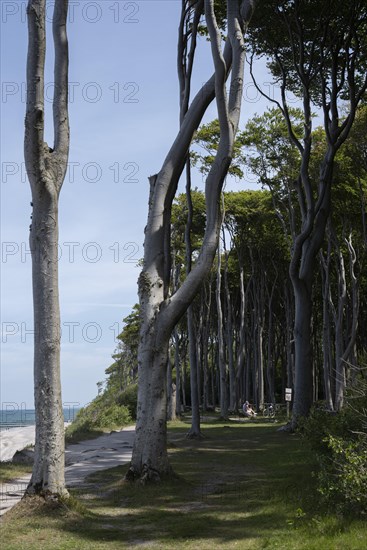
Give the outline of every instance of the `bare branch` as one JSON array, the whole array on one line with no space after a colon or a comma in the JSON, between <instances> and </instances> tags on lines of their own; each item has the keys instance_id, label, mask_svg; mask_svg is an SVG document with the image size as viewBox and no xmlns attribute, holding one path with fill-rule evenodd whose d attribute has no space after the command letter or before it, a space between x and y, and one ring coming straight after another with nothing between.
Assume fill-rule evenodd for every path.
<instances>
[{"instance_id":1,"label":"bare branch","mask_svg":"<svg viewBox=\"0 0 367 550\"><path fill-rule=\"evenodd\" d=\"M38 179L39 180L44 160L44 75L46 43L45 26L45 0L30 0L27 7L28 25L28 40L29 44L27 62L27 98L25 124L25 140L24 144L26 168L32 187Z\"/></svg>"},{"instance_id":2,"label":"bare branch","mask_svg":"<svg viewBox=\"0 0 367 550\"><path fill-rule=\"evenodd\" d=\"M55 153L65 162L65 172L69 149L69 131L68 108L68 44L66 27L66 23L68 8L68 0L56 0L55 4L53 22L53 32L55 52L54 81L53 115L54 125L54 147Z\"/></svg>"}]
</instances>

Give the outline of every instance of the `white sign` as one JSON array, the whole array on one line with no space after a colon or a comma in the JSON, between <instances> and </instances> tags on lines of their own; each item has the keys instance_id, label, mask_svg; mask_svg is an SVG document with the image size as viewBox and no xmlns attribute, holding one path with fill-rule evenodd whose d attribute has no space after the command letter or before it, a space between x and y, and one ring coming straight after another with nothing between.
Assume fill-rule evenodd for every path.
<instances>
[{"instance_id":1,"label":"white sign","mask_svg":"<svg viewBox=\"0 0 367 550\"><path fill-rule=\"evenodd\" d=\"M285 388L285 401L292 401L292 389L290 388Z\"/></svg>"}]
</instances>

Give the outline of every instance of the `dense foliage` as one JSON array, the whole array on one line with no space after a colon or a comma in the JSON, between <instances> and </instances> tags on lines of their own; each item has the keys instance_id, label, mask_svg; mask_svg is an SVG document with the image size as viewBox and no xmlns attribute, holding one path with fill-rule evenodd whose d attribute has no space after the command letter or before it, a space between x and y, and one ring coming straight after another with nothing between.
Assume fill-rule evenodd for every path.
<instances>
[{"instance_id":1,"label":"dense foliage","mask_svg":"<svg viewBox=\"0 0 367 550\"><path fill-rule=\"evenodd\" d=\"M315 407L308 419L304 421L301 430L317 456L319 467L315 473L318 484L318 490L322 498L331 509L344 513L351 514L359 513L363 514L367 513L367 387L366 380L358 376L348 390L345 407L337 414L332 414L324 408Z\"/></svg>"}]
</instances>

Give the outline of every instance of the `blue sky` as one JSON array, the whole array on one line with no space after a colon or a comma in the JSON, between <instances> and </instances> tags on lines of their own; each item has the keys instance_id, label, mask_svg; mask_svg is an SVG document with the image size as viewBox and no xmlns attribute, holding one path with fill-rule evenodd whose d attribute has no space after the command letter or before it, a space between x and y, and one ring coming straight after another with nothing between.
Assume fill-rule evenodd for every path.
<instances>
[{"instance_id":1,"label":"blue sky","mask_svg":"<svg viewBox=\"0 0 367 550\"><path fill-rule=\"evenodd\" d=\"M105 378L104 370L110 365L116 336L122 330L122 321L137 300L137 262L143 255L143 233L147 214L148 176L158 171L178 128L178 89L176 71L176 44L181 2L177 0L120 1L116 0L71 0L68 27L70 54L70 107L71 145L68 171L60 197L60 258L59 263L61 319L63 329L61 362L64 403L87 404L96 394L96 383ZM25 103L25 70L27 46L26 1L1 1L1 165L2 169L1 192L1 403L24 403L31 409L33 405L33 364L31 265L28 243L31 195L24 168L23 143ZM53 58L52 34L49 24L46 71L46 139L52 147L52 122L51 113ZM200 38L193 90L198 90L212 72L209 43ZM266 105L252 86L247 69L242 124L256 112L262 112ZM266 87L270 79L263 65L258 65L258 81ZM238 190L249 186L242 182L228 182L229 189ZM215 103L208 110L206 121L215 118ZM193 184L201 187L201 176Z\"/></svg>"}]
</instances>

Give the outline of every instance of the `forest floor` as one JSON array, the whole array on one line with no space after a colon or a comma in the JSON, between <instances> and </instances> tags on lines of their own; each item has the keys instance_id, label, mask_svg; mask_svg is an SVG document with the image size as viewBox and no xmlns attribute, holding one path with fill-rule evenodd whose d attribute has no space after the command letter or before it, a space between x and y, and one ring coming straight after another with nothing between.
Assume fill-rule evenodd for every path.
<instances>
[{"instance_id":1,"label":"forest floor","mask_svg":"<svg viewBox=\"0 0 367 550\"><path fill-rule=\"evenodd\" d=\"M366 548L367 530L366 521L329 514L321 508L312 475L315 465L312 455L299 436L277 431L279 425L258 420L251 422L234 420L224 423L212 418L202 423L203 440L187 440L188 422L174 422L169 424L169 451L171 463L179 478L154 486L136 486L122 481L128 465L97 472L89 476L82 486L71 490L72 498L61 505L46 505L42 500L24 499L4 516L1 532L2 550L52 550L68 550L140 548L210 550L218 548L255 550L259 549L356 550Z\"/></svg>"}]
</instances>

